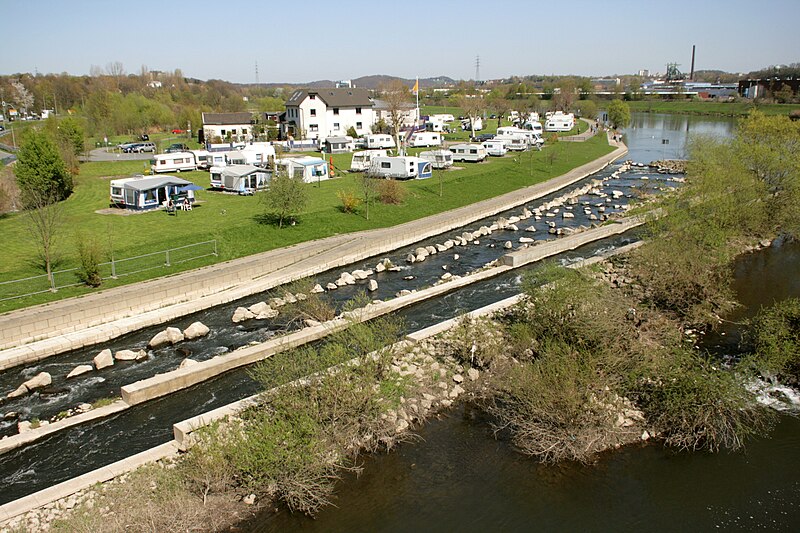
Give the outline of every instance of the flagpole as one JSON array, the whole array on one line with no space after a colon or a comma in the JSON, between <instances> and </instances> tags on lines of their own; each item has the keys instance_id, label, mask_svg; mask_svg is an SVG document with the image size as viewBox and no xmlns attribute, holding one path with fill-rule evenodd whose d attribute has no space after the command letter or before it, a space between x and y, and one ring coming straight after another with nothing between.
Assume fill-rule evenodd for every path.
<instances>
[{"instance_id":1,"label":"flagpole","mask_svg":"<svg viewBox=\"0 0 800 533\"><path fill-rule=\"evenodd\" d=\"M417 75L416 80L416 85L415 83L416 91L416 106L417 118L415 122L418 124L420 119L419 100L419 80Z\"/></svg>"}]
</instances>

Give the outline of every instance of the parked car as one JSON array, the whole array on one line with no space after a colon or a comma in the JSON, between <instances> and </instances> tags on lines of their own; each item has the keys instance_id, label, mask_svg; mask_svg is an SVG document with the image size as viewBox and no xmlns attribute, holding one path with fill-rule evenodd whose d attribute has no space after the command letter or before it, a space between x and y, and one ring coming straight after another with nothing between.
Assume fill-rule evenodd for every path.
<instances>
[{"instance_id":1,"label":"parked car","mask_svg":"<svg viewBox=\"0 0 800 533\"><path fill-rule=\"evenodd\" d=\"M155 151L155 144L151 142L146 142L142 143L139 143L134 151L140 153L145 152L149 152L154 153Z\"/></svg>"},{"instance_id":2,"label":"parked car","mask_svg":"<svg viewBox=\"0 0 800 533\"><path fill-rule=\"evenodd\" d=\"M143 141L149 141L149 135L145 133L144 133L140 135L140 140Z\"/></svg>"},{"instance_id":3,"label":"parked car","mask_svg":"<svg viewBox=\"0 0 800 533\"><path fill-rule=\"evenodd\" d=\"M118 148L124 152L128 152L130 148L140 143L136 141L129 141L131 142L122 143L118 144L117 147Z\"/></svg>"},{"instance_id":4,"label":"parked car","mask_svg":"<svg viewBox=\"0 0 800 533\"><path fill-rule=\"evenodd\" d=\"M164 153L168 153L183 152L189 151L189 147L185 144L181 143L174 143L164 150Z\"/></svg>"},{"instance_id":5,"label":"parked car","mask_svg":"<svg viewBox=\"0 0 800 533\"><path fill-rule=\"evenodd\" d=\"M173 134L182 134L186 133L186 130L175 128L176 129L172 129L171 132Z\"/></svg>"},{"instance_id":6,"label":"parked car","mask_svg":"<svg viewBox=\"0 0 800 533\"><path fill-rule=\"evenodd\" d=\"M493 139L495 136L495 134L490 134L486 133L488 134L482 134L471 137L471 141L477 143L481 143L485 141Z\"/></svg>"}]
</instances>

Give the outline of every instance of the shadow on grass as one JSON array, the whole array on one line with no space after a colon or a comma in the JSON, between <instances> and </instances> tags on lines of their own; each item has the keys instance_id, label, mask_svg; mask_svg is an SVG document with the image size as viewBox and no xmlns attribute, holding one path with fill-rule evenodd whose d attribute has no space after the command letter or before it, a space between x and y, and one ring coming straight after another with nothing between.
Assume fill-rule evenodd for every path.
<instances>
[{"instance_id":1,"label":"shadow on grass","mask_svg":"<svg viewBox=\"0 0 800 533\"><path fill-rule=\"evenodd\" d=\"M272 213L263 213L252 216L252 218L258 225L270 225L276 227L280 227L280 219L279 215ZM293 216L288 216L284 218L282 226L287 227L294 226L299 224L299 219Z\"/></svg>"}]
</instances>

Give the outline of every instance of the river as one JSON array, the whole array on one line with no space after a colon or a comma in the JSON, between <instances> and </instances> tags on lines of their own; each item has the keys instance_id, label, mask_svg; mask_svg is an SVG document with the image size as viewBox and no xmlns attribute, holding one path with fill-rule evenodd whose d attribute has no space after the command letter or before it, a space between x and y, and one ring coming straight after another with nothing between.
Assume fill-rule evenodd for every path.
<instances>
[{"instance_id":1,"label":"river","mask_svg":"<svg viewBox=\"0 0 800 533\"><path fill-rule=\"evenodd\" d=\"M592 466L568 463L547 467L514 451L508 443L494 438L483 416L463 406L421 428L419 441L402 445L392 453L366 457L361 477L349 476L338 487L335 503L313 519L283 510L264 513L241 528L261 532L286 531L475 531L568 530L593 531L654 529L659 531L714 530L796 530L800 513L800 420L784 413L771 433L748 443L745 453L679 453L656 444L635 445L600 455ZM760 307L790 296L800 296L800 279L797 274L800 244L779 241L771 248L743 256L736 262L734 287L743 306L730 317L731 321L713 341L720 348L735 348L736 322L753 314ZM663 157L684 157L687 136L694 133L727 136L733 132L735 120L671 115L634 114L631 128L625 133L631 159L644 162Z\"/></svg>"}]
</instances>

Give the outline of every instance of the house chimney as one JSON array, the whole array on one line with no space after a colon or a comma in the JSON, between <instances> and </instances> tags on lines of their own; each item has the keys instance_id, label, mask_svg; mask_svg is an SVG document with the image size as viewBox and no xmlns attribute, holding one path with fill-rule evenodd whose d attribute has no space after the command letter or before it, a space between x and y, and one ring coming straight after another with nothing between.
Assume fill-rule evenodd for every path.
<instances>
[{"instance_id":1,"label":"house chimney","mask_svg":"<svg viewBox=\"0 0 800 533\"><path fill-rule=\"evenodd\" d=\"M691 67L689 79L690 81L694 81L695 58L695 51L696 45L693 45L692 50L692 54Z\"/></svg>"}]
</instances>

